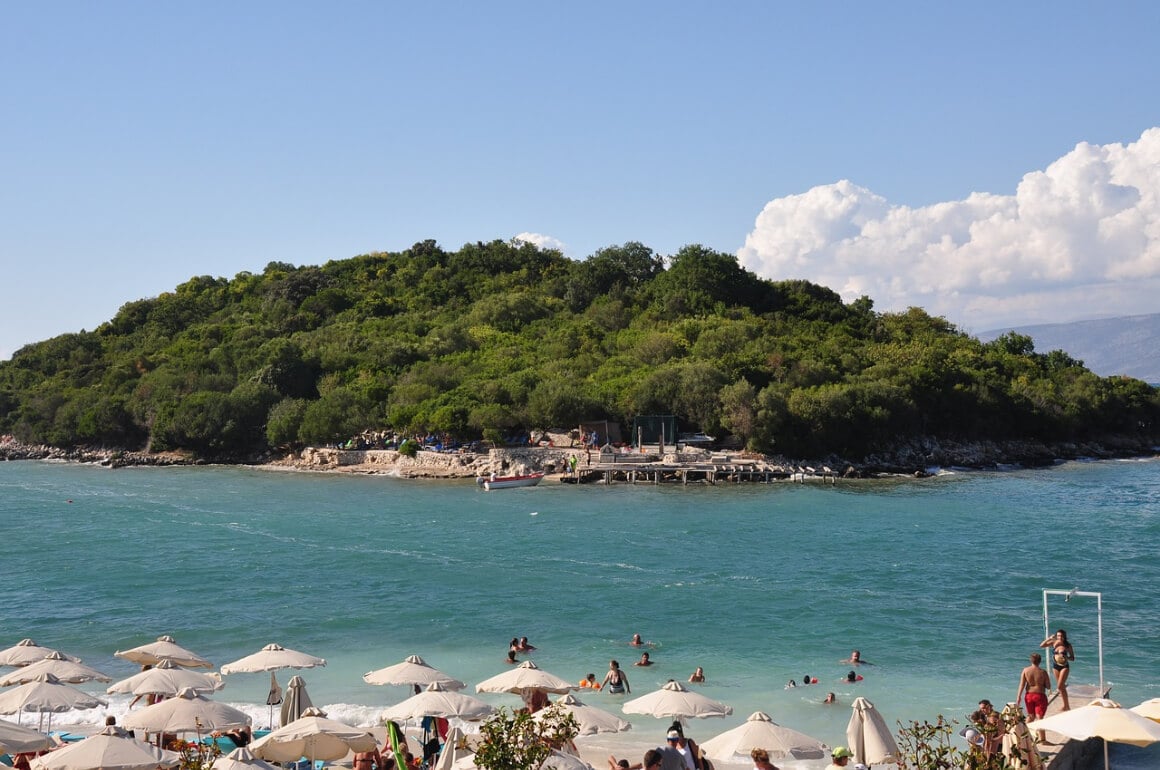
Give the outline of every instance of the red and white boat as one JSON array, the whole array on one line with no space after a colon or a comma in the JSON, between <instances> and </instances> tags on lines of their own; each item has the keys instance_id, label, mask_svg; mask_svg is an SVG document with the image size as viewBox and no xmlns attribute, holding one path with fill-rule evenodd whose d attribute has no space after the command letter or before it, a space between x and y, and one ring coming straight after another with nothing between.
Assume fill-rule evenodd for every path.
<instances>
[{"instance_id":1,"label":"red and white boat","mask_svg":"<svg viewBox=\"0 0 1160 770\"><path fill-rule=\"evenodd\" d=\"M529 487L538 485L545 475L544 471L529 474L506 476L498 476L494 473L489 476L480 476L476 478L477 483L486 490L491 490L521 487Z\"/></svg>"}]
</instances>

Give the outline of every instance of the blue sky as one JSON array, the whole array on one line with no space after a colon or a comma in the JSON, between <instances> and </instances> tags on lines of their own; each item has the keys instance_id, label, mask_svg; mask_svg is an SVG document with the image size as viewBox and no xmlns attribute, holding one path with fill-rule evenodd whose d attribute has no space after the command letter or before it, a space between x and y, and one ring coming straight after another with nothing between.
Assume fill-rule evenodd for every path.
<instances>
[{"instance_id":1,"label":"blue sky","mask_svg":"<svg viewBox=\"0 0 1160 770\"><path fill-rule=\"evenodd\" d=\"M61 2L7 4L0 13L0 159L1 359L28 342L99 325L129 301L158 294L195 275L232 276L275 260L311 265L373 251L397 251L430 237L451 251L470 241L525 237L580 259L603 247L635 239L666 256L693 242L733 254L765 277L815 279L853 298L865 292L885 311L919 304L976 333L998 325L1153 312L1160 273L1160 130L1160 46L1160 3L711 3Z\"/></svg>"}]
</instances>

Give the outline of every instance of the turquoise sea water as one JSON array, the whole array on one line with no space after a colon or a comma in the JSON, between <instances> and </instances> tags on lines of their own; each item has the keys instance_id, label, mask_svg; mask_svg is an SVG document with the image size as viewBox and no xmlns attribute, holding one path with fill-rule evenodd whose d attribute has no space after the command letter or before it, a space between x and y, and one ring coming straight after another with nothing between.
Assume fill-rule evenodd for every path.
<instances>
[{"instance_id":1,"label":"turquoise sea water","mask_svg":"<svg viewBox=\"0 0 1160 770\"><path fill-rule=\"evenodd\" d=\"M329 659L327 668L302 672L313 700L341 719L368 724L406 691L363 684L360 675L415 653L471 685L501 671L509 639L525 635L539 648L532 656L539 666L574 681L591 671L602 677L612 657L626 667L635 697L705 667L705 694L734 706L733 717L692 724L689 733L703 740L740 723L754 710L832 744L843 743L850 701L860 694L873 701L889 722L966 716L981 697L1000 703L1014 699L1020 669L1043 638L1042 590L1075 588L1102 593L1105 679L1113 685L1112 697L1127 706L1160 695L1160 558L1160 460L1064 464L1050 469L954 474L923 480L764 485L572 487L549 481L534 489L482 492L471 481L437 482L219 467L119 469L39 462L0 462L0 649L27 637L74 655L120 679L137 669L111 654L166 634L221 665L273 641ZM1095 600L1050 601L1051 627L1066 627L1078 653L1072 683L1098 683ZM243 704L264 725L267 675L232 675L218 699ZM633 716L634 732L604 741L628 751L659 742L665 721ZM856 647L869 662L855 686L837 681L850 668L838 662ZM654 642L651 668L631 668L641 651L626 645L634 631ZM587 695L594 704L619 712L616 695ZM92 711L54 717L54 723L98 720ZM782 688L808 674L822 679L817 687ZM519 705L515 696L485 696L498 705ZM124 712L125 701L114 697L108 711ZM842 706L820 704L831 689Z\"/></svg>"}]
</instances>

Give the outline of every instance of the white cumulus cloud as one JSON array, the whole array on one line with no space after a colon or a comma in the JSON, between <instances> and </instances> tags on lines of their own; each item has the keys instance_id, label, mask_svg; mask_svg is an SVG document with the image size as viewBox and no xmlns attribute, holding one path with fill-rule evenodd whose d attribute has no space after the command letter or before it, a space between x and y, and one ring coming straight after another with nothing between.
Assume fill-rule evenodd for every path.
<instances>
[{"instance_id":1,"label":"white cumulus cloud","mask_svg":"<svg viewBox=\"0 0 1160 770\"><path fill-rule=\"evenodd\" d=\"M964 199L915 208L892 204L876 193L845 180L768 202L738 253L742 264L767 279L806 279L831 287L848 300L868 294L878 310L900 310L916 305L974 332L1005 325L1157 312L1160 287L1160 128L1151 128L1132 144L1079 145L1043 170L1025 174L1014 195L975 193Z\"/></svg>"},{"instance_id":2,"label":"white cumulus cloud","mask_svg":"<svg viewBox=\"0 0 1160 770\"><path fill-rule=\"evenodd\" d=\"M553 237L537 233L527 232L523 232L514 236L513 240L526 242L542 249L554 249L566 254L565 244Z\"/></svg>"}]
</instances>

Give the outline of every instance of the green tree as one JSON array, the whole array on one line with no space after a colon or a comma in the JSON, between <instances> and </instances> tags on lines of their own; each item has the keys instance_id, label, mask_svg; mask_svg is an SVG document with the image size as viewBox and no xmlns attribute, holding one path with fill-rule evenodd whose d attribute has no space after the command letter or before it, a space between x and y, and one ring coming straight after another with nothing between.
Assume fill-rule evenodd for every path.
<instances>
[{"instance_id":1,"label":"green tree","mask_svg":"<svg viewBox=\"0 0 1160 770\"><path fill-rule=\"evenodd\" d=\"M754 387L747 381L743 379L721 388L720 394L721 406L721 425L750 446L750 440L757 436L757 393Z\"/></svg>"},{"instance_id":2,"label":"green tree","mask_svg":"<svg viewBox=\"0 0 1160 770\"><path fill-rule=\"evenodd\" d=\"M266 438L271 446L284 446L298 443L302 423L308 406L310 402L305 399L284 398L271 408L268 417L266 428Z\"/></svg>"},{"instance_id":3,"label":"green tree","mask_svg":"<svg viewBox=\"0 0 1160 770\"><path fill-rule=\"evenodd\" d=\"M316 401L311 402L306 409L300 425L298 439L305 444L330 444L348 439L367 426L367 407L359 401L354 393L342 386L325 393Z\"/></svg>"}]
</instances>

